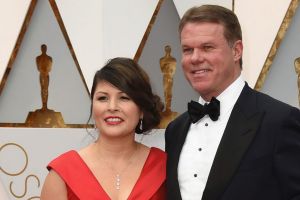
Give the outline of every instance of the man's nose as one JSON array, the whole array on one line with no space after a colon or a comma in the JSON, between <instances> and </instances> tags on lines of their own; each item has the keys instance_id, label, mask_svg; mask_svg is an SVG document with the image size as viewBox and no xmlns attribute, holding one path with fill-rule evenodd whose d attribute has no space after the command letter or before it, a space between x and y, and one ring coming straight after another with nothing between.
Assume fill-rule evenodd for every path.
<instances>
[{"instance_id":1,"label":"man's nose","mask_svg":"<svg viewBox=\"0 0 300 200\"><path fill-rule=\"evenodd\" d=\"M202 61L203 61L203 56L200 50L196 49L194 49L194 50L191 57L191 62L194 63L198 63Z\"/></svg>"}]
</instances>

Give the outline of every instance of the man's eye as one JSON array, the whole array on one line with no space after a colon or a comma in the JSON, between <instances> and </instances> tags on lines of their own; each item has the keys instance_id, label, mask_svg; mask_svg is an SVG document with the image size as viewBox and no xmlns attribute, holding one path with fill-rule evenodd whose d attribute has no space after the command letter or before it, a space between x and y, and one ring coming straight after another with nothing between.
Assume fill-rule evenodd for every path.
<instances>
[{"instance_id":1,"label":"man's eye","mask_svg":"<svg viewBox=\"0 0 300 200\"><path fill-rule=\"evenodd\" d=\"M184 48L183 51L183 53L191 53L192 51L192 49L190 48Z\"/></svg>"},{"instance_id":2,"label":"man's eye","mask_svg":"<svg viewBox=\"0 0 300 200\"><path fill-rule=\"evenodd\" d=\"M203 48L205 51L212 50L214 48L211 46L204 46Z\"/></svg>"}]
</instances>

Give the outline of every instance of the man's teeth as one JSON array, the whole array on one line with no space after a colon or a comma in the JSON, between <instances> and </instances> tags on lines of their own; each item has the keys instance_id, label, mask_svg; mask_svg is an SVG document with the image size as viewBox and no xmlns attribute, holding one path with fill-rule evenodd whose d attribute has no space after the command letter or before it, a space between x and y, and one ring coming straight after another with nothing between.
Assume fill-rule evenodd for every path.
<instances>
[{"instance_id":1,"label":"man's teeth","mask_svg":"<svg viewBox=\"0 0 300 200\"><path fill-rule=\"evenodd\" d=\"M199 70L195 71L195 73L199 73L208 72L208 70L206 69L202 69L204 70Z\"/></svg>"}]
</instances>

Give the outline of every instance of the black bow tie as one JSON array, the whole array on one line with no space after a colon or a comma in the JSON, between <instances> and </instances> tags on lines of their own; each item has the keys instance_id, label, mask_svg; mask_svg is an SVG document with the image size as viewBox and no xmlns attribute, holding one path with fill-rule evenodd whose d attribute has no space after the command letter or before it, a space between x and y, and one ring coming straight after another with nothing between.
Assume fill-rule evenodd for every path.
<instances>
[{"instance_id":1,"label":"black bow tie","mask_svg":"<svg viewBox=\"0 0 300 200\"><path fill-rule=\"evenodd\" d=\"M195 123L198 121L207 114L212 119L210 120L216 121L218 118L220 114L220 101L218 100L214 97L213 96L209 104L205 104L204 106L197 102L193 101L189 102L188 105L188 112L190 116L193 123Z\"/></svg>"}]
</instances>

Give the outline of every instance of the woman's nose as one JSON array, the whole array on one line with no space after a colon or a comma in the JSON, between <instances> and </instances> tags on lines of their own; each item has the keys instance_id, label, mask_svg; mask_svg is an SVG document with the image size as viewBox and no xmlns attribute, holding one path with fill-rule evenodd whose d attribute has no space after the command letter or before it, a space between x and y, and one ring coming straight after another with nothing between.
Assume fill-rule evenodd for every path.
<instances>
[{"instance_id":1,"label":"woman's nose","mask_svg":"<svg viewBox=\"0 0 300 200\"><path fill-rule=\"evenodd\" d=\"M118 110L118 104L117 100L113 99L111 99L108 104L108 108L110 111L114 111Z\"/></svg>"}]
</instances>

